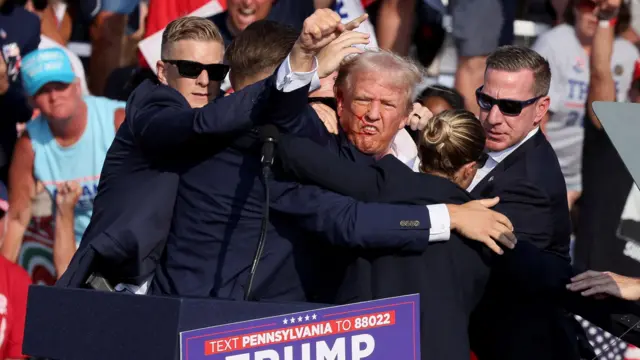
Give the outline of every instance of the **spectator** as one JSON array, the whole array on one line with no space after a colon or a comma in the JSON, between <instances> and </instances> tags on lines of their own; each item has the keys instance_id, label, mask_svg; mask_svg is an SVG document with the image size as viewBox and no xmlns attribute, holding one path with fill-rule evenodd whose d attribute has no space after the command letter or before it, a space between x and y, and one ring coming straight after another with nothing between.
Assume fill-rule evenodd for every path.
<instances>
[{"instance_id":1,"label":"spectator","mask_svg":"<svg viewBox=\"0 0 640 360\"><path fill-rule=\"evenodd\" d=\"M467 109L473 112L477 115L480 110L475 100L475 92L483 83L484 72L486 65L486 56L500 45L510 45L513 41L514 33L513 24L517 2L512 0L453 0L451 4L452 26L452 34L455 40L458 59L458 66L455 76L455 86L465 99Z\"/></svg>"},{"instance_id":2,"label":"spectator","mask_svg":"<svg viewBox=\"0 0 640 360\"><path fill-rule=\"evenodd\" d=\"M3 59L0 65L0 77L8 76L9 82L9 88L0 92L0 111L3 119L0 123L0 180L6 183L7 179L9 166L17 136L16 124L29 120L32 114L32 110L28 105L24 96L20 79L20 65L23 56L37 49L40 41L40 23L37 16L30 13L20 6L16 5L12 0L0 0L0 44Z\"/></svg>"},{"instance_id":3,"label":"spectator","mask_svg":"<svg viewBox=\"0 0 640 360\"><path fill-rule=\"evenodd\" d=\"M49 2L48 0L27 0L24 5L27 10L37 15L41 22L41 34L45 35L60 45L66 46L70 38L72 27L71 19L68 14L64 11L60 20L59 20L53 5L53 1Z\"/></svg>"},{"instance_id":4,"label":"spectator","mask_svg":"<svg viewBox=\"0 0 640 360\"><path fill-rule=\"evenodd\" d=\"M0 334L0 356L3 359L19 359L26 358L22 353L22 347L25 324L28 288L32 281L26 271L17 265L0 256L0 317L1 321Z\"/></svg>"},{"instance_id":5,"label":"spectator","mask_svg":"<svg viewBox=\"0 0 640 360\"><path fill-rule=\"evenodd\" d=\"M434 116L446 110L464 110L465 108L464 99L457 90L440 85L434 85L426 88L421 94L418 99L423 106L430 110ZM418 144L420 131L413 129L409 126L404 127L416 144Z\"/></svg>"},{"instance_id":6,"label":"spectator","mask_svg":"<svg viewBox=\"0 0 640 360\"><path fill-rule=\"evenodd\" d=\"M56 199L58 185L71 181L78 182L82 188L82 194L75 207L74 224L75 246L79 243L91 217L100 173L106 153L114 138L115 132L124 119L124 103L93 96L82 97L80 87L67 56L61 49L36 50L23 60L24 72L23 83L27 94L40 112L39 116L29 123L25 132L18 140L10 173L10 203L8 231L2 250L3 255L12 261L16 261L24 233L31 216L31 198L35 191L35 180L41 181L52 199ZM74 246L66 246L74 241L67 238L59 238L57 232L54 243L54 260L58 261L55 268L64 269L75 251Z\"/></svg>"},{"instance_id":7,"label":"spectator","mask_svg":"<svg viewBox=\"0 0 640 360\"><path fill-rule=\"evenodd\" d=\"M107 78L112 71L119 67L123 49L123 43L127 22L127 15L131 14L139 4L140 0L78 0L79 10L86 22L90 23L90 35L92 47L89 69L89 88L92 94L99 96L103 95Z\"/></svg>"},{"instance_id":8,"label":"spectator","mask_svg":"<svg viewBox=\"0 0 640 360\"><path fill-rule=\"evenodd\" d=\"M543 121L542 126L559 159L567 187L569 208L572 208L582 191L582 151L584 136L583 120L586 112L585 106L590 82L589 57L593 47L594 36L598 27L598 8L595 2L588 0L572 0L566 16L567 23L559 25L539 37L532 48L549 60L553 75L550 92L551 100L550 111ZM613 77L617 87L616 96L611 100L626 101L634 68L635 61L640 55L637 49L629 41L617 37L613 45L613 56L610 63L613 68ZM628 9L621 9L616 26L616 34L628 26Z\"/></svg>"},{"instance_id":9,"label":"spectator","mask_svg":"<svg viewBox=\"0 0 640 360\"><path fill-rule=\"evenodd\" d=\"M445 110L464 110L464 99L460 93L457 90L440 85L434 85L426 88L419 97L421 103L428 108L435 116Z\"/></svg>"},{"instance_id":10,"label":"spectator","mask_svg":"<svg viewBox=\"0 0 640 360\"><path fill-rule=\"evenodd\" d=\"M63 34L61 36L66 36L66 40L61 42L60 34L53 32L51 26L48 25L46 29L44 24L45 20L44 10L41 9L43 5L43 0L37 1L28 0L25 5L25 9L39 17L42 23L41 29L39 49L54 48L59 48L65 51L71 62L75 73L80 81L82 89L84 95L89 95L89 92L86 80L84 66L78 55L70 51L64 44L66 44L70 35L71 28L69 24L69 35ZM47 8L51 11L52 15L48 16L55 20L56 18L51 5ZM63 19L68 19L69 17L65 14ZM44 2L44 6L48 3Z\"/></svg>"},{"instance_id":11,"label":"spectator","mask_svg":"<svg viewBox=\"0 0 640 360\"><path fill-rule=\"evenodd\" d=\"M29 276L25 270L0 256L0 359L12 359L25 358L22 354L22 346L26 311L27 295L28 287L31 283ZM5 215L8 209L8 199L6 186L0 181L0 241L4 236L7 222Z\"/></svg>"},{"instance_id":12,"label":"spectator","mask_svg":"<svg viewBox=\"0 0 640 360\"><path fill-rule=\"evenodd\" d=\"M218 28L223 37L225 43L225 47L229 46L234 37L252 23L259 20L267 19L291 26L297 30L301 30L304 20L312 14L314 10L314 1L309 0L227 0L227 11L217 14L210 18Z\"/></svg>"}]
</instances>

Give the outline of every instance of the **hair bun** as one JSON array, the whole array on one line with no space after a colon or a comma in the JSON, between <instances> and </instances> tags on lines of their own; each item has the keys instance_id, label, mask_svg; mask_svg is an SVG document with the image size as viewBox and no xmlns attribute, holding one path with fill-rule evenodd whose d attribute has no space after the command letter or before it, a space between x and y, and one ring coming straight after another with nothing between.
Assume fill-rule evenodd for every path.
<instances>
[{"instance_id":1,"label":"hair bun","mask_svg":"<svg viewBox=\"0 0 640 360\"><path fill-rule=\"evenodd\" d=\"M423 138L425 145L429 146L435 149L438 153L442 153L446 144L450 138L452 134L452 129L451 125L440 117L436 116L429 120L424 131L424 134Z\"/></svg>"}]
</instances>

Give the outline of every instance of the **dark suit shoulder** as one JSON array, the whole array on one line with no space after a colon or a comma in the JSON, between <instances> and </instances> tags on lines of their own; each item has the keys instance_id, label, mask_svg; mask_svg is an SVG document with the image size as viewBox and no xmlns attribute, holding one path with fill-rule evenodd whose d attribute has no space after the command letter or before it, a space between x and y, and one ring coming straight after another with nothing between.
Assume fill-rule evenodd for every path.
<instances>
[{"instance_id":1,"label":"dark suit shoulder","mask_svg":"<svg viewBox=\"0 0 640 360\"><path fill-rule=\"evenodd\" d=\"M530 139L517 150L501 163L502 171L495 174L495 180L482 192L487 195L500 197L500 202L496 208L510 219L514 226L516 234L532 242L540 248L553 251L567 257L570 232L570 225L565 182L555 153L543 134L540 132Z\"/></svg>"},{"instance_id":2,"label":"dark suit shoulder","mask_svg":"<svg viewBox=\"0 0 640 360\"><path fill-rule=\"evenodd\" d=\"M388 155L379 160L373 167L378 169L384 185L380 201L385 202L392 202L423 205L443 203L457 204L461 204L471 200L471 196L463 189L448 179L438 176L417 172L415 172L394 156Z\"/></svg>"}]
</instances>

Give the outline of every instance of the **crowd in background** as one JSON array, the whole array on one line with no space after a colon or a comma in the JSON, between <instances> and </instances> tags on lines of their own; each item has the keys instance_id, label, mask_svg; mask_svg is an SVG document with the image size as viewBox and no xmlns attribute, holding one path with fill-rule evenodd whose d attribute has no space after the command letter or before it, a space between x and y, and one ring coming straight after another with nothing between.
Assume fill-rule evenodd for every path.
<instances>
[{"instance_id":1,"label":"crowd in background","mask_svg":"<svg viewBox=\"0 0 640 360\"><path fill-rule=\"evenodd\" d=\"M149 64L138 48L138 42L158 32L172 21L215 1L224 10L210 17L222 35L225 46L254 21L272 19L300 30L305 19L317 8L331 7L343 16L357 17L359 9L368 12L372 36L380 48L414 58L428 70L418 100L434 114L451 109L466 109L476 114L480 111L475 96L483 82L486 56L499 46L521 41L514 30L515 20L527 20L549 29L532 39L532 48L549 60L552 69L550 110L541 127L555 150L567 184L568 204L573 216L573 262L590 269L614 271L629 276L640 276L640 255L634 240L640 237L622 215L634 211L639 194L630 175L587 103L594 100L640 102L640 1L624 1L612 25L618 34L613 44L595 37L598 21L592 0L450 0L447 4L439 0L119 0L0 0L0 196L2 255L0 259L0 295L15 303L26 302L26 296L16 289L25 288L30 282L51 285L64 272L91 218L93 199L96 195L102 163L118 127L123 123L127 98L144 79L155 80L155 64ZM444 50L452 40L456 50L454 87L438 84ZM89 126L57 131L48 125L41 113L62 118L87 117ZM329 129L335 120L321 102L331 102L333 88L319 89L315 96L320 100L314 106ZM17 359L22 351L11 347L20 342L20 330L14 330L14 337L0 344L0 355ZM57 79L40 79L37 71L44 66L58 67ZM66 80L74 86L61 88L58 82ZM417 142L417 130L406 128ZM55 182L55 178L83 180ZM615 89L616 97L610 97L609 87ZM225 92L234 92L225 81ZM346 14L353 7L357 14ZM52 139L59 147L49 145Z\"/></svg>"}]
</instances>

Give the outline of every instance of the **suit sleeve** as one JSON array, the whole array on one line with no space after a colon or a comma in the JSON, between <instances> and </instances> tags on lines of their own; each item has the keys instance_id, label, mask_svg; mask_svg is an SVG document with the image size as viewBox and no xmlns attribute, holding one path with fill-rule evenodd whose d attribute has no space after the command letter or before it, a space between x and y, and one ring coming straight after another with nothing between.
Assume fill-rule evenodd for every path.
<instances>
[{"instance_id":1,"label":"suit sleeve","mask_svg":"<svg viewBox=\"0 0 640 360\"><path fill-rule=\"evenodd\" d=\"M506 250L505 255L494 258L494 276L508 283L511 289L526 293L541 293L558 295L565 291L565 286L574 274L568 259L554 253L543 250L549 246L552 240L553 218L550 201L547 195L528 181L513 181L502 189L497 189L493 193L500 198L500 202L494 209L509 218L513 224L518 243L514 250Z\"/></svg>"},{"instance_id":2,"label":"suit sleeve","mask_svg":"<svg viewBox=\"0 0 640 360\"><path fill-rule=\"evenodd\" d=\"M359 202L351 198L327 191L313 185L298 185L278 183L271 187L277 195L271 204L272 210L290 216L293 222L307 231L314 233L321 234L326 240L335 245L353 248L390 248L421 252L425 250L429 242L430 232L430 224L429 211L424 205L397 205Z\"/></svg>"},{"instance_id":3,"label":"suit sleeve","mask_svg":"<svg viewBox=\"0 0 640 360\"><path fill-rule=\"evenodd\" d=\"M154 101L149 101L147 106L137 110L136 116L129 124L135 137L146 151L157 152L169 151L185 145L195 136L223 134L250 128L270 120L277 125L289 126L306 105L308 85L290 92L278 91L275 87L275 75L271 77L232 94L218 99L199 109L193 109L186 107L184 102L174 94L152 95Z\"/></svg>"},{"instance_id":4,"label":"suit sleeve","mask_svg":"<svg viewBox=\"0 0 640 360\"><path fill-rule=\"evenodd\" d=\"M500 202L494 209L508 217L514 226L514 231L519 241L527 241L542 249L548 248L552 241L553 217L551 202L547 194L531 183L522 179L519 181L512 181L506 186L492 193L500 197Z\"/></svg>"},{"instance_id":5,"label":"suit sleeve","mask_svg":"<svg viewBox=\"0 0 640 360\"><path fill-rule=\"evenodd\" d=\"M379 198L384 179L382 171L374 166L360 164L341 157L324 147L306 138L290 136L283 136L278 146L278 157L285 173L292 176L300 182L318 185L326 189L363 201L374 201Z\"/></svg>"}]
</instances>

